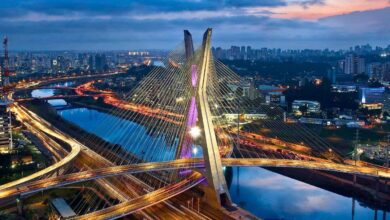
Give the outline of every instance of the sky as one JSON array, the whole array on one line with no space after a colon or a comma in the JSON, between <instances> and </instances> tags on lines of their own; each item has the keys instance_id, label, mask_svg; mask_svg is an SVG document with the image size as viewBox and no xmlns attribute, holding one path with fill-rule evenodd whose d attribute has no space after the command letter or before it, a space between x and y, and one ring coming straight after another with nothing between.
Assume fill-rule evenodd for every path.
<instances>
[{"instance_id":1,"label":"sky","mask_svg":"<svg viewBox=\"0 0 390 220\"><path fill-rule=\"evenodd\" d=\"M375 46L386 46L390 44L390 0L228 0L32 0L1 0L0 7L0 35L8 35L11 50L125 50L148 49L174 49L183 39L183 29L190 30L195 40L199 42L204 31L209 27L213 28L213 46L230 47L230 45L250 45L255 48L267 47L271 48L298 49L308 48L313 49L346 49L357 44L364 44L369 43Z\"/></svg>"}]
</instances>

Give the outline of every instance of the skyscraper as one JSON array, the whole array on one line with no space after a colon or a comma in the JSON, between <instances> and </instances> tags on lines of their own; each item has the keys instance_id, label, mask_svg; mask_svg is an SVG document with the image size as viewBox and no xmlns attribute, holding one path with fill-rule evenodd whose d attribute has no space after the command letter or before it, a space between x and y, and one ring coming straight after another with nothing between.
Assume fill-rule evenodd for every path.
<instances>
[{"instance_id":1,"label":"skyscraper","mask_svg":"<svg viewBox=\"0 0 390 220\"><path fill-rule=\"evenodd\" d=\"M364 58L362 58L354 54L349 54L345 59L344 65L343 69L345 74L351 74L355 75L365 73L365 62Z\"/></svg>"},{"instance_id":2,"label":"skyscraper","mask_svg":"<svg viewBox=\"0 0 390 220\"><path fill-rule=\"evenodd\" d=\"M371 64L367 65L367 69L366 72L370 79L382 82L384 77L384 65L378 62L374 62L376 63L369 63Z\"/></svg>"},{"instance_id":3,"label":"skyscraper","mask_svg":"<svg viewBox=\"0 0 390 220\"><path fill-rule=\"evenodd\" d=\"M95 59L95 68L97 72L103 72L105 70L106 62L106 56L103 54L96 54Z\"/></svg>"},{"instance_id":4,"label":"skyscraper","mask_svg":"<svg viewBox=\"0 0 390 220\"><path fill-rule=\"evenodd\" d=\"M10 112L8 111L8 107L9 101L7 96L9 87L9 65L8 60L9 62L8 51L8 39L9 38L5 37L3 42L4 50L4 57L1 70L0 71L1 84L0 99L0 153L5 153L9 152L12 148L12 143L11 122Z\"/></svg>"},{"instance_id":5,"label":"skyscraper","mask_svg":"<svg viewBox=\"0 0 390 220\"><path fill-rule=\"evenodd\" d=\"M93 55L89 55L88 60L88 69L90 70L94 70L95 69L94 60L94 56Z\"/></svg>"},{"instance_id":6,"label":"skyscraper","mask_svg":"<svg viewBox=\"0 0 390 220\"><path fill-rule=\"evenodd\" d=\"M240 54L240 58L242 59L246 59L247 57L246 58L246 53L245 46L241 46Z\"/></svg>"},{"instance_id":7,"label":"skyscraper","mask_svg":"<svg viewBox=\"0 0 390 220\"><path fill-rule=\"evenodd\" d=\"M11 131L10 121L11 119L10 114L7 107L7 102L1 99L0 104L0 153L5 153L9 152L12 148L12 143L11 138L12 140Z\"/></svg>"},{"instance_id":8,"label":"skyscraper","mask_svg":"<svg viewBox=\"0 0 390 220\"><path fill-rule=\"evenodd\" d=\"M246 51L247 55L247 59L251 59L252 57L252 51L251 46L247 46Z\"/></svg>"}]
</instances>

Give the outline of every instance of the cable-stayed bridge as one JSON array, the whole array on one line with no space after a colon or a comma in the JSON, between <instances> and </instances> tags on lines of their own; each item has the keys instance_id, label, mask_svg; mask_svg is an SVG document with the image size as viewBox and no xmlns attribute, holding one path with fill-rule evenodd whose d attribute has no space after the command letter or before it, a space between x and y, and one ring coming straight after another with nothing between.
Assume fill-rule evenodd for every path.
<instances>
[{"instance_id":1,"label":"cable-stayed bridge","mask_svg":"<svg viewBox=\"0 0 390 220\"><path fill-rule=\"evenodd\" d=\"M184 34L184 43L170 53L164 61L164 67L157 67L142 80L137 88L128 93L122 102L112 101L117 108L110 113L133 123L119 122L107 128L106 125L111 118L108 114L99 123L111 138L109 141L88 133L73 137L17 103L13 106L13 110L19 119L40 132L48 134L49 138L58 138L70 146L69 154L53 165L39 172L16 181L0 186L0 200L16 196L24 196L40 191L82 182L94 185L105 185L107 190L115 197L121 198L119 203L85 212L86 203L80 203L77 218L83 219L100 218L98 219L117 218L146 208L164 201L197 185L205 192L203 199L211 206L215 208L231 207L231 201L222 166L248 166L287 167L322 170L371 176L382 178L390 178L390 172L386 167L353 165L345 163L343 157L325 141L313 132L304 127L286 125L282 120L280 115L274 114L278 110L254 103L244 97L239 88L242 81L239 76L219 61L214 60L210 49L212 30L208 29L205 33L200 48L194 48L192 37L187 30ZM268 118L260 122L256 120L244 122L241 118L245 113L266 114ZM255 131L262 128L278 130L278 137L271 138L259 135ZM97 195L90 195L90 199L98 201ZM228 119L231 115L236 116L234 121Z\"/></svg>"}]
</instances>

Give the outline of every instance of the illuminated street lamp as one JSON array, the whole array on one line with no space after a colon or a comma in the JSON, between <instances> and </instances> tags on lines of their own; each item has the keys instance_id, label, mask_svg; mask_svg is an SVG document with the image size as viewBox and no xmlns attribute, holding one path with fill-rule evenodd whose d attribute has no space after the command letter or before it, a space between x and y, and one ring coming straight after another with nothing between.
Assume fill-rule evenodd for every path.
<instances>
[{"instance_id":1,"label":"illuminated street lamp","mask_svg":"<svg viewBox=\"0 0 390 220\"><path fill-rule=\"evenodd\" d=\"M194 156L196 156L198 152L198 148L195 146L194 148L193 146L192 152Z\"/></svg>"},{"instance_id":2,"label":"illuminated street lamp","mask_svg":"<svg viewBox=\"0 0 390 220\"><path fill-rule=\"evenodd\" d=\"M331 148L328 148L329 155L330 159L333 159L334 156L333 151Z\"/></svg>"},{"instance_id":3,"label":"illuminated street lamp","mask_svg":"<svg viewBox=\"0 0 390 220\"><path fill-rule=\"evenodd\" d=\"M197 126L193 126L195 127L191 127L189 133L193 139L197 139L201 134L201 129Z\"/></svg>"}]
</instances>

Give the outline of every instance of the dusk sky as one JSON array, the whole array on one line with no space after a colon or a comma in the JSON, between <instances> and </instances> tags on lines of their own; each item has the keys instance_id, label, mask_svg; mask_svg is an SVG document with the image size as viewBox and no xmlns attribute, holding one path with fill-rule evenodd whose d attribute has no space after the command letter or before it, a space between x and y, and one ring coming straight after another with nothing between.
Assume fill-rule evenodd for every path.
<instances>
[{"instance_id":1,"label":"dusk sky","mask_svg":"<svg viewBox=\"0 0 390 220\"><path fill-rule=\"evenodd\" d=\"M386 46L390 43L390 0L236 0L123 0L119 1L111 0L1 0L0 7L0 34L10 36L10 48L14 50L30 50L83 49L94 50L121 49L125 50L134 49L172 49L182 41L184 28L190 30L197 41L208 26L214 28L213 41L214 46L230 47L230 45L251 45L256 48L264 47L297 48L318 48L345 49L352 45L369 43L373 45Z\"/></svg>"}]
</instances>

